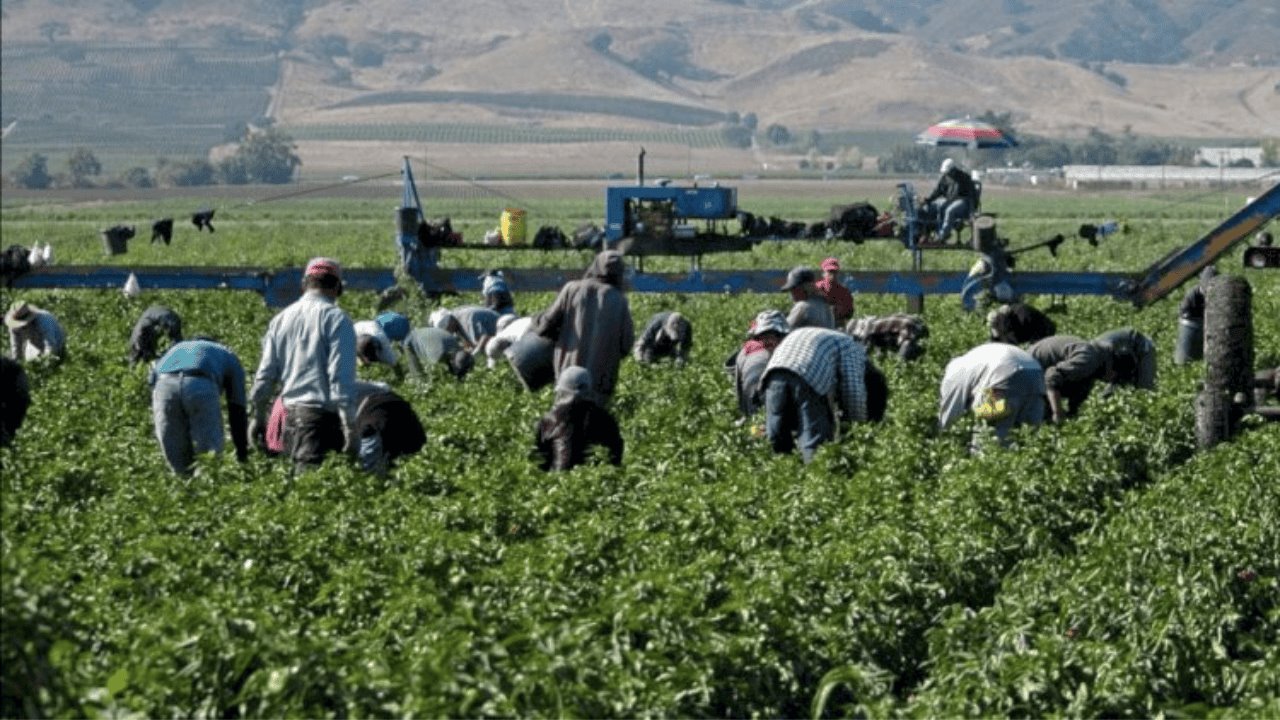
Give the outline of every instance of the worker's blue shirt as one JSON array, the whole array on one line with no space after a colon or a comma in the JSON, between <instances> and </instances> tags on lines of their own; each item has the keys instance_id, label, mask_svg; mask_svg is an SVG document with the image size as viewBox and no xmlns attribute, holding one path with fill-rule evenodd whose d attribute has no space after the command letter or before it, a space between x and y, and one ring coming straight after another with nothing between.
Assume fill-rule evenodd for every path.
<instances>
[{"instance_id":1,"label":"worker's blue shirt","mask_svg":"<svg viewBox=\"0 0 1280 720\"><path fill-rule=\"evenodd\" d=\"M152 377L153 384L160 375L184 372L206 376L221 388L227 395L228 404L246 405L245 374L242 365L234 353L221 344L203 340L191 340L178 343L156 362Z\"/></svg>"}]
</instances>

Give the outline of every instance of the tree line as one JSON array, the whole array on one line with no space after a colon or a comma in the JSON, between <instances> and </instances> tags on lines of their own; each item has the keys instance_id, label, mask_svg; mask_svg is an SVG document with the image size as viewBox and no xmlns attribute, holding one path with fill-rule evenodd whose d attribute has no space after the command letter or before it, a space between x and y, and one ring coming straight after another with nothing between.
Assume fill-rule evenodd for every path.
<instances>
[{"instance_id":1,"label":"tree line","mask_svg":"<svg viewBox=\"0 0 1280 720\"><path fill-rule=\"evenodd\" d=\"M102 165L94 153L85 147L76 148L67 158L65 173L55 173L50 169L48 156L38 152L29 154L9 174L10 181L16 186L32 189L44 189L52 187L69 187L78 188L107 186L136 188L202 186L206 185L281 184L290 182L301 163L292 137L275 127L264 130L247 132L233 154L217 162L202 158L184 160L158 159L155 169L138 166L128 168L113 178L102 179Z\"/></svg>"}]
</instances>

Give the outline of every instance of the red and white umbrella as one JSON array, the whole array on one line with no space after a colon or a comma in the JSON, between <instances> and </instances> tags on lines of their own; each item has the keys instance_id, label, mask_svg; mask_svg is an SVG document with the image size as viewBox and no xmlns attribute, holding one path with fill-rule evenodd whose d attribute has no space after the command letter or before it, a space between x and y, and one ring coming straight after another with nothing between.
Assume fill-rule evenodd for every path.
<instances>
[{"instance_id":1,"label":"red and white umbrella","mask_svg":"<svg viewBox=\"0 0 1280 720\"><path fill-rule=\"evenodd\" d=\"M916 136L916 143L937 146L962 147L973 149L997 149L1017 146L1016 140L993 125L981 121L965 118L963 119L948 119L930 126L923 132Z\"/></svg>"}]
</instances>

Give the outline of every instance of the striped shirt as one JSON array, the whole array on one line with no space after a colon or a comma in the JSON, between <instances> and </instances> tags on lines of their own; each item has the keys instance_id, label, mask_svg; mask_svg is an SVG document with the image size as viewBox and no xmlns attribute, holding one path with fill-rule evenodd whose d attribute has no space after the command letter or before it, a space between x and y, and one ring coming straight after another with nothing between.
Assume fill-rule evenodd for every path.
<instances>
[{"instance_id":1,"label":"striped shirt","mask_svg":"<svg viewBox=\"0 0 1280 720\"><path fill-rule=\"evenodd\" d=\"M922 319L917 316L899 313L885 316L865 316L850 321L846 327L846 332L869 348L896 350L904 343L928 337L928 330Z\"/></svg>"},{"instance_id":2,"label":"striped shirt","mask_svg":"<svg viewBox=\"0 0 1280 720\"><path fill-rule=\"evenodd\" d=\"M801 377L819 395L834 396L848 421L864 421L868 419L865 380L866 353L863 347L851 337L838 331L820 328L802 328L790 332L781 342L773 353L764 374L762 385L767 384L768 374L777 369L788 370Z\"/></svg>"}]
</instances>

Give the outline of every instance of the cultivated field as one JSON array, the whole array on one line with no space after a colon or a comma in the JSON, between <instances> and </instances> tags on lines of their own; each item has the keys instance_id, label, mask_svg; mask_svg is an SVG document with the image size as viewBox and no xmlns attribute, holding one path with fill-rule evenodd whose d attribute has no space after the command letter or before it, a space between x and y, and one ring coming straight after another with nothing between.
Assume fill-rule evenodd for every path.
<instances>
[{"instance_id":1,"label":"cultivated field","mask_svg":"<svg viewBox=\"0 0 1280 720\"><path fill-rule=\"evenodd\" d=\"M637 324L658 310L679 309L695 323L695 351L685 369L624 362L614 407L627 446L623 467L592 466L545 476L528 459L534 420L551 405L550 391L524 393L508 368L399 385L427 426L428 446L380 480L339 459L301 478L273 458L205 459L189 482L168 474L153 437L146 372L124 362L130 326L149 303L174 307L189 333L214 332L253 369L270 311L256 295L231 292L29 291L19 297L57 313L70 333L68 361L29 367L35 402L15 446L0 451L3 655L0 659L0 716L134 713L146 716L1014 716L1278 715L1280 706L1280 427L1252 424L1236 442L1196 452L1192 403L1203 368L1172 364L1178 297L1139 311L1106 298L1070 298L1053 313L1061 331L1088 337L1128 324L1153 337L1159 349L1159 391L1092 398L1076 421L1017 436L1016 448L973 456L966 451L968 427L935 433L937 388L946 361L985 339L982 314L964 314L953 296L927 300L928 353L914 364L878 357L892 391L884 424L849 427L809 465L775 455L735 423L735 401L722 368L756 311L787 306L785 295L630 295ZM171 247L149 245L143 232L124 256L105 258L97 229L169 215L182 219L210 196L170 195L34 202L7 193L0 215L6 243L52 242L59 263L297 266L314 254L331 254L358 268L390 265L398 187L350 185L346 197L217 197L214 236L181 224ZM1124 196L998 193L983 198L1016 246L1060 232L1071 237L1056 258L1030 252L1019 269L1138 270L1203 233L1241 204L1236 194ZM502 207L519 200L533 225L601 222L603 185L423 183L428 216L450 215L471 241L496 224ZM707 268L785 268L838 254L847 269L910 267L900 244L882 241L862 244L781 242L703 260ZM816 221L835 203L864 198L883 206L888 185L746 185L738 203L753 212ZM1280 273L1243 270L1236 250L1219 267L1253 283L1258 365L1280 361ZM451 267L586 265L586 253L445 251ZM1094 248L1073 236L1080 223L1122 217L1130 229ZM355 319L373 317L376 296L352 292L340 302ZM902 298L860 295L859 314L901 310ZM968 253L936 253L925 266L967 268ZM538 311L552 298L515 289L520 312ZM432 307L416 298L399 308L420 324ZM650 260L654 269L680 270L687 260Z\"/></svg>"}]
</instances>

